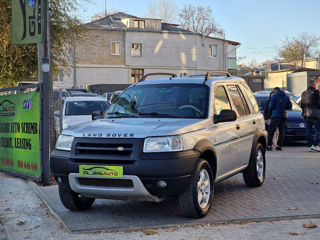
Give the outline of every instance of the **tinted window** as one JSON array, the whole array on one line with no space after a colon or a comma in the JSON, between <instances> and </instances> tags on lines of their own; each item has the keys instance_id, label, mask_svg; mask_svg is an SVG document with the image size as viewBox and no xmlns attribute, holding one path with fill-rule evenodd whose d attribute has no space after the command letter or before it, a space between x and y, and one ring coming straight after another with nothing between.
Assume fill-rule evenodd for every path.
<instances>
[{"instance_id":1,"label":"tinted window","mask_svg":"<svg viewBox=\"0 0 320 240\"><path fill-rule=\"evenodd\" d=\"M239 90L237 87L238 86L228 86L228 90L230 94L232 100L236 108L239 115L239 116L243 116L248 114L249 113L247 109L249 107L245 106L244 99L243 99Z\"/></svg>"},{"instance_id":2,"label":"tinted window","mask_svg":"<svg viewBox=\"0 0 320 240\"><path fill-rule=\"evenodd\" d=\"M291 111L302 111L302 110L298 104L292 100L291 99L292 107Z\"/></svg>"},{"instance_id":3,"label":"tinted window","mask_svg":"<svg viewBox=\"0 0 320 240\"><path fill-rule=\"evenodd\" d=\"M231 110L231 106L225 89L223 86L219 86L215 88L214 95L214 114L220 115L221 110L226 109Z\"/></svg>"},{"instance_id":4,"label":"tinted window","mask_svg":"<svg viewBox=\"0 0 320 240\"><path fill-rule=\"evenodd\" d=\"M255 98L253 94L247 84L243 83L240 85L244 88L241 89L244 89L244 93L247 97L249 100L248 104L252 106L251 107L254 113L258 113L259 111L259 107Z\"/></svg>"},{"instance_id":5,"label":"tinted window","mask_svg":"<svg viewBox=\"0 0 320 240\"><path fill-rule=\"evenodd\" d=\"M66 105L65 115L93 115L91 114L95 111L98 111L105 112L107 108L107 103L103 101L70 101L72 102L67 102Z\"/></svg>"}]
</instances>

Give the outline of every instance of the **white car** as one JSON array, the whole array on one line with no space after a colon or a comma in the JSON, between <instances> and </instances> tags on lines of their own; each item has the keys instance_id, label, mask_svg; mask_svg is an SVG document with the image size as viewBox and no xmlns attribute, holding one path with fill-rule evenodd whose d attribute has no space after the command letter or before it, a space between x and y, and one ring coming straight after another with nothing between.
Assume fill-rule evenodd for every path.
<instances>
[{"instance_id":1,"label":"white car","mask_svg":"<svg viewBox=\"0 0 320 240\"><path fill-rule=\"evenodd\" d=\"M98 97L67 97L62 100L62 129L68 128L68 127L80 124L87 122L92 121L92 116L93 112L98 111L101 113L105 112L108 108L109 104L104 98ZM56 130L58 134L60 131L60 111L55 111L55 120Z\"/></svg>"}]
</instances>

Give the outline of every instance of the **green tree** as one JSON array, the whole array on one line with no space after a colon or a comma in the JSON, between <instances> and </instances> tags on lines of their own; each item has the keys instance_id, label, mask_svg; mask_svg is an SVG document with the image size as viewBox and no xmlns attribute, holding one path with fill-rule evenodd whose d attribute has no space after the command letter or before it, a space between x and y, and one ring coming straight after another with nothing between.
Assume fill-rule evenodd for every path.
<instances>
[{"instance_id":1,"label":"green tree","mask_svg":"<svg viewBox=\"0 0 320 240\"><path fill-rule=\"evenodd\" d=\"M5 0L0 0L0 81L0 87L7 87L15 85L16 82L21 80L24 77L37 77L38 73L37 49L36 45L24 45L20 46L11 44L11 1ZM79 0L52 0L49 1L50 23L51 44L52 70L55 76L58 70L58 66L66 66L69 60L71 45L75 44L81 32L81 23L79 19L75 14L79 8Z\"/></svg>"},{"instance_id":2,"label":"green tree","mask_svg":"<svg viewBox=\"0 0 320 240\"><path fill-rule=\"evenodd\" d=\"M11 45L11 1L4 0L0 0L0 87L9 87L13 85L20 79L27 76L30 77L35 77L37 74L37 50L36 46L32 45L18 46L20 45Z\"/></svg>"}]
</instances>

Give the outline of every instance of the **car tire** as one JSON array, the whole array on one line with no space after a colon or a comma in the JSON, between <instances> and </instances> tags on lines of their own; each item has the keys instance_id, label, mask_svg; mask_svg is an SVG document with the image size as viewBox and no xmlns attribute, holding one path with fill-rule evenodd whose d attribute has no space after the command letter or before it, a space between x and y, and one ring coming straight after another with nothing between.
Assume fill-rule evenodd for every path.
<instances>
[{"instance_id":1,"label":"car tire","mask_svg":"<svg viewBox=\"0 0 320 240\"><path fill-rule=\"evenodd\" d=\"M65 184L61 183L63 184L59 184L59 196L62 203L66 208L72 211L82 211L90 208L93 204L95 200L95 198L90 198L84 197L75 192L71 189L69 185Z\"/></svg>"},{"instance_id":2,"label":"car tire","mask_svg":"<svg viewBox=\"0 0 320 240\"><path fill-rule=\"evenodd\" d=\"M265 173L266 169L265 170L266 165L265 152L265 148L259 143L258 142L255 149L251 154L250 159L248 167L244 170L243 175L244 180L247 186L252 187L258 187L262 185L264 181L265 177Z\"/></svg>"},{"instance_id":3,"label":"car tire","mask_svg":"<svg viewBox=\"0 0 320 240\"><path fill-rule=\"evenodd\" d=\"M209 211L212 203L214 191L213 177L212 170L208 162L203 159L199 159L197 164L191 176L189 184L187 188L179 197L179 201L180 207L183 213L186 217L195 218L200 218L205 216Z\"/></svg>"}]
</instances>

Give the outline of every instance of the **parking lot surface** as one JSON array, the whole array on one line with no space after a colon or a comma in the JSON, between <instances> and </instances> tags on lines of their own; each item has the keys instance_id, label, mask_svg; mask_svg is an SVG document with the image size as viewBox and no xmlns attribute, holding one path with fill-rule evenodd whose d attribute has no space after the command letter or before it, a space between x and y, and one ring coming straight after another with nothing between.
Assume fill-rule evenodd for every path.
<instances>
[{"instance_id":1,"label":"parking lot surface","mask_svg":"<svg viewBox=\"0 0 320 240\"><path fill-rule=\"evenodd\" d=\"M47 203L52 212L57 216L71 232L84 232L108 230L139 229L143 228L176 225L190 225L202 223L225 223L246 221L267 220L320 217L320 177L319 173L320 165L320 153L308 152L305 146L289 146L280 151L267 152L267 170L265 184L259 188L246 188L241 173L225 181L215 184L215 195L213 207L208 215L201 219L190 219L182 217L177 201L170 199L160 203L110 200L97 200L91 209L83 212L71 212L64 208L59 199L57 186L43 187L34 187L43 201Z\"/></svg>"}]
</instances>

